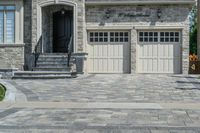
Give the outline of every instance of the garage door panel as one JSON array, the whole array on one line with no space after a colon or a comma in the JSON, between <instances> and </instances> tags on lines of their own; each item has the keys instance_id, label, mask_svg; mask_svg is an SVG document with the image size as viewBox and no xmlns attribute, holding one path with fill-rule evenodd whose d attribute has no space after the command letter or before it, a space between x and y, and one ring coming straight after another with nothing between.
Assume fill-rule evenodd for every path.
<instances>
[{"instance_id":1,"label":"garage door panel","mask_svg":"<svg viewBox=\"0 0 200 133\"><path fill-rule=\"evenodd\" d=\"M153 71L152 62L153 64L153 59L149 59L148 62L148 69L147 67L148 71Z\"/></svg>"},{"instance_id":2,"label":"garage door panel","mask_svg":"<svg viewBox=\"0 0 200 133\"><path fill-rule=\"evenodd\" d=\"M157 72L158 68L158 59L153 59L153 65L152 63L153 67L153 72Z\"/></svg>"},{"instance_id":3,"label":"garage door panel","mask_svg":"<svg viewBox=\"0 0 200 133\"><path fill-rule=\"evenodd\" d=\"M107 57L108 55L108 47L105 43L103 46L102 44L102 49L103 49L102 53L103 55L101 56Z\"/></svg>"},{"instance_id":4,"label":"garage door panel","mask_svg":"<svg viewBox=\"0 0 200 133\"><path fill-rule=\"evenodd\" d=\"M159 31L158 34L158 40L157 38L156 42L148 42L148 39L146 39L146 43L145 41L141 39L142 42L139 41L138 47L137 52L138 50L138 61L139 67L138 69L139 73L180 73L181 69L181 45L179 41L180 41L180 39L176 40L177 36L175 36L175 34L166 34L164 31L163 38L160 33ZM165 38L169 38L170 35L173 35L174 39L171 39L173 42L169 42L170 40ZM139 38L150 38L152 37L144 36L139 36ZM140 35L144 35L146 34L142 34ZM175 41L177 40L177 42L176 43Z\"/></svg>"},{"instance_id":5,"label":"garage door panel","mask_svg":"<svg viewBox=\"0 0 200 133\"><path fill-rule=\"evenodd\" d=\"M109 59L108 68L108 72L114 72L114 60L113 59Z\"/></svg>"},{"instance_id":6,"label":"garage door panel","mask_svg":"<svg viewBox=\"0 0 200 133\"><path fill-rule=\"evenodd\" d=\"M178 48L174 45L170 45L169 48L170 49L169 52L170 57L175 57L174 54L174 49L176 49Z\"/></svg>"},{"instance_id":7,"label":"garage door panel","mask_svg":"<svg viewBox=\"0 0 200 133\"><path fill-rule=\"evenodd\" d=\"M154 44L153 47L153 57L157 57L158 55L158 45Z\"/></svg>"},{"instance_id":8,"label":"garage door panel","mask_svg":"<svg viewBox=\"0 0 200 133\"><path fill-rule=\"evenodd\" d=\"M173 68L174 64L173 61L174 63L173 59L170 59L168 63L169 67L169 71L172 72L173 72Z\"/></svg>"},{"instance_id":9,"label":"garage door panel","mask_svg":"<svg viewBox=\"0 0 200 133\"><path fill-rule=\"evenodd\" d=\"M106 72L108 69L108 61L109 60L105 59L103 60L103 64L104 64L102 68L103 68L103 72Z\"/></svg>"},{"instance_id":10,"label":"garage door panel","mask_svg":"<svg viewBox=\"0 0 200 133\"><path fill-rule=\"evenodd\" d=\"M120 39L122 41L127 41L127 39L123 39L123 36L119 36L121 35L125 35L126 32L123 33L125 34L121 34L121 32L112 32L112 37L109 38L110 35L111 37L111 32L104 32L108 34L107 38L108 37L106 42L89 42L89 66L89 73L125 73L129 72L129 63L130 63L129 59L130 51L129 53L130 43L128 42L119 42ZM113 38L112 41L111 43L111 38ZM118 42L114 42L117 40ZM91 36L88 37L91 38ZM95 39L90 39L93 40Z\"/></svg>"},{"instance_id":11,"label":"garage door panel","mask_svg":"<svg viewBox=\"0 0 200 133\"><path fill-rule=\"evenodd\" d=\"M147 47L148 51L148 56L153 57L153 52L152 45L150 45Z\"/></svg>"},{"instance_id":12,"label":"garage door panel","mask_svg":"<svg viewBox=\"0 0 200 133\"><path fill-rule=\"evenodd\" d=\"M164 59L160 59L158 66L159 70L158 68L158 72L164 72L164 68L165 64L163 63L165 63Z\"/></svg>"}]
</instances>

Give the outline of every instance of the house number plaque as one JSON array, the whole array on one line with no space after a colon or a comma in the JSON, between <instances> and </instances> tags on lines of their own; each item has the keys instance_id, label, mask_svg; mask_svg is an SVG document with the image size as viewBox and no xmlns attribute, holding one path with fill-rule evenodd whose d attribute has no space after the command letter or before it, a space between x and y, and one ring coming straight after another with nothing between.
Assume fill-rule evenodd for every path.
<instances>
[{"instance_id":1,"label":"house number plaque","mask_svg":"<svg viewBox=\"0 0 200 133\"><path fill-rule=\"evenodd\" d=\"M192 74L200 74L200 61L190 61L189 73Z\"/></svg>"}]
</instances>

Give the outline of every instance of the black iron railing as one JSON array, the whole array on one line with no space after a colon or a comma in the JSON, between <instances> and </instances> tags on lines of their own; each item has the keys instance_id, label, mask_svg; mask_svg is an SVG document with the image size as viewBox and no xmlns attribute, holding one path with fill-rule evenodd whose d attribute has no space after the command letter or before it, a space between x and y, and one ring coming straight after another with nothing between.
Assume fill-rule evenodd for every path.
<instances>
[{"instance_id":1,"label":"black iron railing","mask_svg":"<svg viewBox=\"0 0 200 133\"><path fill-rule=\"evenodd\" d=\"M34 53L35 58L34 56L35 59L34 60L34 65L36 68L37 62L37 61L39 57L42 52L42 35L38 41L37 45L35 46Z\"/></svg>"},{"instance_id":2,"label":"black iron railing","mask_svg":"<svg viewBox=\"0 0 200 133\"><path fill-rule=\"evenodd\" d=\"M68 58L67 62L68 68L70 66L71 54L72 56L73 50L73 36L71 36L69 42L67 46L67 56L68 54L67 58Z\"/></svg>"}]
</instances>

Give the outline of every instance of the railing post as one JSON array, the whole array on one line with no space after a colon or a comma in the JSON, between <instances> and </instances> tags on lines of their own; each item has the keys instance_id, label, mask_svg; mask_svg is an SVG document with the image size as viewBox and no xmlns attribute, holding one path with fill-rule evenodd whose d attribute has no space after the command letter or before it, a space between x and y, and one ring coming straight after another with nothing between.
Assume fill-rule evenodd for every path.
<instances>
[{"instance_id":1,"label":"railing post","mask_svg":"<svg viewBox=\"0 0 200 133\"><path fill-rule=\"evenodd\" d=\"M70 40L68 44L68 49L67 47L68 53L67 52L68 58L67 62L68 61L67 63L68 67L70 66L70 62L72 50L71 46L72 48L72 43L73 35L72 37L71 35Z\"/></svg>"},{"instance_id":2,"label":"railing post","mask_svg":"<svg viewBox=\"0 0 200 133\"><path fill-rule=\"evenodd\" d=\"M43 40L42 35L40 39L42 39L40 41L42 49L41 47L41 53L44 53Z\"/></svg>"}]
</instances>

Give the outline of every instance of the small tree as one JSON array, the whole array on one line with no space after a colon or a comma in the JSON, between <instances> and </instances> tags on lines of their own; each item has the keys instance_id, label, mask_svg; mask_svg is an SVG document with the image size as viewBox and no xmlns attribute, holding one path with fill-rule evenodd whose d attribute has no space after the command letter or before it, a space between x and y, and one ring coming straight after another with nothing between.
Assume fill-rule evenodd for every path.
<instances>
[{"instance_id":1,"label":"small tree","mask_svg":"<svg viewBox=\"0 0 200 133\"><path fill-rule=\"evenodd\" d=\"M196 12L197 18L197 24L196 22L197 26L196 25L197 28L197 52L199 59L200 57L200 0L197 0L197 14Z\"/></svg>"},{"instance_id":2,"label":"small tree","mask_svg":"<svg viewBox=\"0 0 200 133\"><path fill-rule=\"evenodd\" d=\"M197 54L197 6L194 6L190 15L190 22L191 20L190 29L190 54Z\"/></svg>"}]
</instances>

